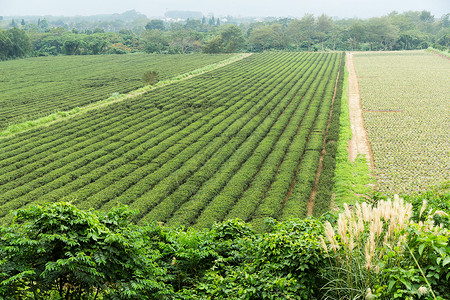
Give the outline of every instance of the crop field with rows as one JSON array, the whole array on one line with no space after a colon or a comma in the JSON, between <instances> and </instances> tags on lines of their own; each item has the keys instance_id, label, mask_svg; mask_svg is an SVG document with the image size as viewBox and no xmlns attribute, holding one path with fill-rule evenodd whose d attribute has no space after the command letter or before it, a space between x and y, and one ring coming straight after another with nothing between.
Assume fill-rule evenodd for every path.
<instances>
[{"instance_id":1,"label":"crop field with rows","mask_svg":"<svg viewBox=\"0 0 450 300\"><path fill-rule=\"evenodd\" d=\"M145 85L142 79L145 72L157 71L160 79L165 79L229 58L229 54L215 55L198 54L188 55L157 55L135 54L133 55L116 55L41 57L0 62L0 129L4 128L11 123L16 123L48 115L57 111L67 110L108 98L113 93L125 93Z\"/></svg>"},{"instance_id":2,"label":"crop field with rows","mask_svg":"<svg viewBox=\"0 0 450 300\"><path fill-rule=\"evenodd\" d=\"M255 224L261 224L263 219L269 216L280 219L305 216L312 191L315 188L315 203L313 213L319 214L330 206L330 183L334 174L334 160L339 129L340 97L344 65L342 53L264 53L255 54L236 62L190 79L153 90L143 95L91 111L67 120L0 140L0 217L4 223L10 217L9 212L32 203L44 203L62 200L71 201L79 207L107 210L121 202L140 211L136 218L141 222L156 220L171 225L184 225L202 228L224 219L237 217ZM318 173L319 159L322 172Z\"/></svg>"},{"instance_id":3,"label":"crop field with rows","mask_svg":"<svg viewBox=\"0 0 450 300\"><path fill-rule=\"evenodd\" d=\"M354 58L361 96L364 117L373 153L379 190L385 194L402 193L407 194L424 190L430 185L436 185L450 179L450 60L420 51L407 51L409 52L373 53L355 53Z\"/></svg>"}]
</instances>

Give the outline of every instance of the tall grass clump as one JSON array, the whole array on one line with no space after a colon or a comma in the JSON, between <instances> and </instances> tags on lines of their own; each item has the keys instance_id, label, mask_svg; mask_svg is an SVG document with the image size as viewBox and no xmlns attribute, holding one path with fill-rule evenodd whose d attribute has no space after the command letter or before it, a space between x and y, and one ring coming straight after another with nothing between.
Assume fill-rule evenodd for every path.
<instances>
[{"instance_id":1,"label":"tall grass clump","mask_svg":"<svg viewBox=\"0 0 450 300\"><path fill-rule=\"evenodd\" d=\"M444 283L450 279L450 273L448 269L450 262L450 251L447 230L441 226L436 226L431 218L425 222L414 223L411 219L413 212L413 206L396 195L393 200L380 201L374 206L364 203L353 206L344 205L344 212L340 214L334 227L329 221L325 222L325 238L321 238L322 247L328 255L329 265L323 274L327 283L323 288L324 299L442 299L432 290L438 290L443 297L449 290L440 288ZM425 211L425 201L421 211Z\"/></svg>"}]
</instances>

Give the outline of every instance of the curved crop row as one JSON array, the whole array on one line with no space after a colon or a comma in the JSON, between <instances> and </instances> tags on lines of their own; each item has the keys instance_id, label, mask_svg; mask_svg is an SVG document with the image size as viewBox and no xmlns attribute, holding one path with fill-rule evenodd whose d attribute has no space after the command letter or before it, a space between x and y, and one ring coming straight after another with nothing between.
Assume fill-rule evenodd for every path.
<instances>
[{"instance_id":1,"label":"curved crop row","mask_svg":"<svg viewBox=\"0 0 450 300\"><path fill-rule=\"evenodd\" d=\"M145 84L142 80L144 73L150 71L158 72L160 79L166 79L227 58L230 55L208 55L202 54L179 56L181 55L153 55L137 54L135 55L81 56L48 57L32 58L20 60L1 62L0 87L0 129L4 128L9 124L45 116L56 111L67 110L108 98L113 93L124 93L141 87Z\"/></svg>"},{"instance_id":2,"label":"curved crop row","mask_svg":"<svg viewBox=\"0 0 450 300\"><path fill-rule=\"evenodd\" d=\"M267 216L280 217L300 211L304 205L299 199L309 199L310 192L305 188L305 197L298 197L298 186L315 179L318 157L321 151L330 114L340 55L336 53L265 53L257 54L210 72L150 92L144 95L107 106L46 127L35 129L0 141L3 150L0 154L0 217L6 218L9 211L34 203L63 200L68 200L83 208L108 209L120 202L140 211L137 217L141 222L156 220L173 225L189 225L204 227L226 218L238 217L257 222Z\"/></svg>"}]
</instances>

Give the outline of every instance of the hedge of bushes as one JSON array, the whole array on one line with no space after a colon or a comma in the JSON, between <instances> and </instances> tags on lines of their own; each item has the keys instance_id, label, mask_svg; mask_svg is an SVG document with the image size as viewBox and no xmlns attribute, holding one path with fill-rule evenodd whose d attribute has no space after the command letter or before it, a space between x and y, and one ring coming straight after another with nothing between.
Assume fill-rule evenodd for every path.
<instances>
[{"instance_id":1,"label":"hedge of bushes","mask_svg":"<svg viewBox=\"0 0 450 300\"><path fill-rule=\"evenodd\" d=\"M237 219L216 223L209 231L168 227L155 223L143 226L134 225L129 219L136 213L120 205L105 214L81 210L68 203L55 203L44 207L36 206L16 212L14 225L0 228L0 298L43 299L295 299L353 299L357 298L376 299L447 299L450 294L450 255L448 211L450 195L446 193L433 195L435 200L439 199L447 204L445 211L422 204L413 206L399 198L378 201L374 207L365 203L351 208L347 207L339 216L327 214L320 218L292 219L281 222L269 218L264 221L264 232L255 233L250 225ZM447 217L446 221L432 222L435 214Z\"/></svg>"}]
</instances>

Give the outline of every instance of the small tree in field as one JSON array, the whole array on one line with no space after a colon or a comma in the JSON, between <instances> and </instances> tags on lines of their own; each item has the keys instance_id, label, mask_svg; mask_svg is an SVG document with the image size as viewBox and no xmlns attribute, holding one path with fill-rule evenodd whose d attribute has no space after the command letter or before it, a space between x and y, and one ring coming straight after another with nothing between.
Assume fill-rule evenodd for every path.
<instances>
[{"instance_id":1,"label":"small tree in field","mask_svg":"<svg viewBox=\"0 0 450 300\"><path fill-rule=\"evenodd\" d=\"M145 73L144 72L143 81L146 83L150 85L152 85L156 84L159 80L159 74L157 72L153 71L150 71Z\"/></svg>"},{"instance_id":2,"label":"small tree in field","mask_svg":"<svg viewBox=\"0 0 450 300\"><path fill-rule=\"evenodd\" d=\"M68 203L56 203L45 207L37 206L17 211L15 219L16 223L9 227L1 227L0 232L0 296L21 299L95 299L100 295L105 299L113 298L126 299L159 299L163 291L169 292L159 279L165 272L154 263L160 252L149 248L144 228L131 225L127 219L133 213L123 207L116 208L106 214L80 210Z\"/></svg>"}]
</instances>

